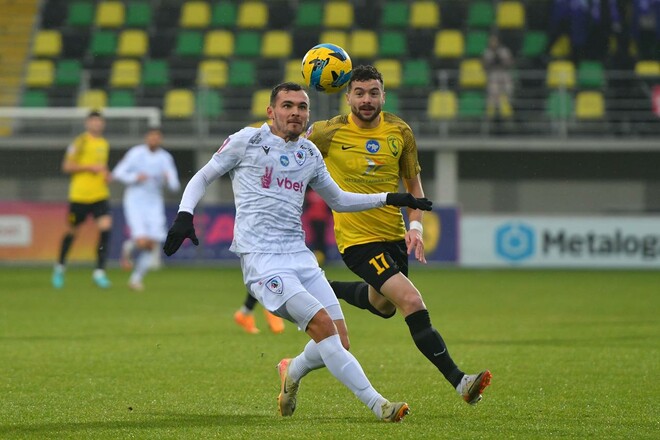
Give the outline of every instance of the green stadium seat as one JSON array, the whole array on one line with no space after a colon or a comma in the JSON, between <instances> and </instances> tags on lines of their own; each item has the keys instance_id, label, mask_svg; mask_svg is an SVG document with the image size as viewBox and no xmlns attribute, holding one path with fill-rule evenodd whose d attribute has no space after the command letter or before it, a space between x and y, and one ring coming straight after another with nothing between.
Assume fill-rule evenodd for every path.
<instances>
[{"instance_id":1,"label":"green stadium seat","mask_svg":"<svg viewBox=\"0 0 660 440\"><path fill-rule=\"evenodd\" d=\"M244 57L258 57L261 52L261 37L259 33L255 31L241 31L236 34L234 52L235 56Z\"/></svg>"},{"instance_id":2,"label":"green stadium seat","mask_svg":"<svg viewBox=\"0 0 660 440\"><path fill-rule=\"evenodd\" d=\"M323 19L323 6L321 2L315 1L307 1L299 3L294 22L296 27L301 28L318 28L322 25Z\"/></svg>"},{"instance_id":3,"label":"green stadium seat","mask_svg":"<svg viewBox=\"0 0 660 440\"><path fill-rule=\"evenodd\" d=\"M200 57L203 51L204 39L203 34L199 31L180 31L177 36L174 53L175 55L185 57Z\"/></svg>"},{"instance_id":4,"label":"green stadium seat","mask_svg":"<svg viewBox=\"0 0 660 440\"><path fill-rule=\"evenodd\" d=\"M197 106L198 114L207 118L217 118L224 113L224 106L223 99L219 92L215 90L204 90L197 93Z\"/></svg>"},{"instance_id":5,"label":"green stadium seat","mask_svg":"<svg viewBox=\"0 0 660 440\"><path fill-rule=\"evenodd\" d=\"M90 53L94 56L111 56L115 55L117 47L117 36L115 32L103 30L93 33L90 45Z\"/></svg>"},{"instance_id":6,"label":"green stadium seat","mask_svg":"<svg viewBox=\"0 0 660 440\"><path fill-rule=\"evenodd\" d=\"M169 85L170 76L169 67L166 60L158 59L159 60L150 59L145 61L143 67L143 73L142 84L146 87L163 87Z\"/></svg>"},{"instance_id":7,"label":"green stadium seat","mask_svg":"<svg viewBox=\"0 0 660 440\"><path fill-rule=\"evenodd\" d=\"M108 103L108 107L135 107L135 96L133 92L128 90L113 90L109 92Z\"/></svg>"},{"instance_id":8,"label":"green stadium seat","mask_svg":"<svg viewBox=\"0 0 660 440\"><path fill-rule=\"evenodd\" d=\"M471 28L490 29L493 25L495 21L495 11L491 1L478 1L470 4L468 11L467 22L467 27Z\"/></svg>"},{"instance_id":9,"label":"green stadium seat","mask_svg":"<svg viewBox=\"0 0 660 440\"><path fill-rule=\"evenodd\" d=\"M388 91L386 94L386 98L385 102L383 106L383 110L391 113L398 114L400 111L400 102L399 95L394 91Z\"/></svg>"},{"instance_id":10,"label":"green stadium seat","mask_svg":"<svg viewBox=\"0 0 660 440\"><path fill-rule=\"evenodd\" d=\"M22 104L23 107L48 107L48 97L44 90L26 90L23 95Z\"/></svg>"},{"instance_id":11,"label":"green stadium seat","mask_svg":"<svg viewBox=\"0 0 660 440\"><path fill-rule=\"evenodd\" d=\"M80 61L75 59L62 59L57 62L54 84L57 86L78 86L80 83L82 70Z\"/></svg>"},{"instance_id":12,"label":"green stadium seat","mask_svg":"<svg viewBox=\"0 0 660 440\"><path fill-rule=\"evenodd\" d=\"M545 107L546 115L551 119L568 119L573 113L573 108L574 104L572 95L566 91L554 90L548 95L546 102L546 109Z\"/></svg>"},{"instance_id":13,"label":"green stadium seat","mask_svg":"<svg viewBox=\"0 0 660 440\"><path fill-rule=\"evenodd\" d=\"M531 31L529 30L524 33L520 54L526 58L534 58L543 55L547 45L548 40L547 33L540 31Z\"/></svg>"},{"instance_id":14,"label":"green stadium seat","mask_svg":"<svg viewBox=\"0 0 660 440\"><path fill-rule=\"evenodd\" d=\"M468 91L460 94L458 104L458 116L461 118L471 119L484 117L485 111L486 106L484 94L476 91Z\"/></svg>"},{"instance_id":15,"label":"green stadium seat","mask_svg":"<svg viewBox=\"0 0 660 440\"><path fill-rule=\"evenodd\" d=\"M133 28L144 28L150 26L152 19L152 9L147 2L132 2L127 4L125 26Z\"/></svg>"},{"instance_id":16,"label":"green stadium seat","mask_svg":"<svg viewBox=\"0 0 660 440\"><path fill-rule=\"evenodd\" d=\"M401 28L406 28L408 24L409 14L409 8L407 2L403 1L388 1L382 6L381 25L382 29Z\"/></svg>"},{"instance_id":17,"label":"green stadium seat","mask_svg":"<svg viewBox=\"0 0 660 440\"><path fill-rule=\"evenodd\" d=\"M379 43L379 56L386 58L390 57L395 58L403 56L407 53L406 35L401 31L385 31L381 33Z\"/></svg>"},{"instance_id":18,"label":"green stadium seat","mask_svg":"<svg viewBox=\"0 0 660 440\"><path fill-rule=\"evenodd\" d=\"M578 65L577 76L577 86L580 88L602 88L605 84L605 77L603 65L600 61L583 61Z\"/></svg>"},{"instance_id":19,"label":"green stadium seat","mask_svg":"<svg viewBox=\"0 0 660 440\"><path fill-rule=\"evenodd\" d=\"M245 60L234 60L230 63L229 70L228 86L252 86L256 84L256 68L253 62Z\"/></svg>"},{"instance_id":20,"label":"green stadium seat","mask_svg":"<svg viewBox=\"0 0 660 440\"><path fill-rule=\"evenodd\" d=\"M465 47L465 56L470 57L481 57L483 54L488 44L489 35L486 31L479 30L468 32L466 36Z\"/></svg>"},{"instance_id":21,"label":"green stadium seat","mask_svg":"<svg viewBox=\"0 0 660 440\"><path fill-rule=\"evenodd\" d=\"M232 27L236 25L237 15L237 11L236 6L234 3L226 1L222 1L214 4L212 8L211 19L210 25L213 27Z\"/></svg>"},{"instance_id":22,"label":"green stadium seat","mask_svg":"<svg viewBox=\"0 0 660 440\"><path fill-rule=\"evenodd\" d=\"M94 19L95 5L93 1L77 1L70 4L66 21L68 25L79 27L88 27L92 25Z\"/></svg>"},{"instance_id":23,"label":"green stadium seat","mask_svg":"<svg viewBox=\"0 0 660 440\"><path fill-rule=\"evenodd\" d=\"M403 79L402 85L408 87L426 87L431 85L431 69L427 60L425 59L416 59L412 60L408 60L404 61L403 70Z\"/></svg>"}]
</instances>

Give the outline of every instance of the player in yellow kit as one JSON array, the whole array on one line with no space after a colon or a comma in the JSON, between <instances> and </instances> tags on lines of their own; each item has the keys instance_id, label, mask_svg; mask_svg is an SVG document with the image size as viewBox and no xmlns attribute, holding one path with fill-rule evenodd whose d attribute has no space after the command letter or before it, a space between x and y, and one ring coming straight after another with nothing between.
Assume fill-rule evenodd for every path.
<instances>
[{"instance_id":1,"label":"player in yellow kit","mask_svg":"<svg viewBox=\"0 0 660 440\"><path fill-rule=\"evenodd\" d=\"M93 273L93 280L100 288L108 288L111 284L107 277L105 272L112 222L109 203L108 171L109 145L103 134L105 122L101 112L93 111L88 114L85 123L86 131L75 139L67 149L62 165L62 171L71 176L68 199L70 204L67 219L67 230L62 240L58 262L55 266L52 277L52 283L55 288L62 288L64 284L66 258L80 226L89 215L93 216L99 231L96 268Z\"/></svg>"},{"instance_id":2,"label":"player in yellow kit","mask_svg":"<svg viewBox=\"0 0 660 440\"><path fill-rule=\"evenodd\" d=\"M392 317L398 309L404 317L416 346L439 370L467 403L475 404L481 400L483 390L490 384L491 374L487 369L478 374L466 374L454 363L440 334L432 325L428 311L418 290L408 278L408 255L412 253L418 261L425 263L421 210L408 209L409 227L407 231L400 208L393 206L386 206L374 210L351 213L333 212L337 244L345 264L365 282L330 282L336 296L353 305L385 318ZM343 190L364 193L397 192L401 180L407 191L417 198L424 197L420 174L416 142L411 128L398 116L381 110L385 100L383 77L373 66L359 66L354 69L347 87L346 98L352 113L313 123L306 136L316 144L323 155L330 174Z\"/></svg>"}]
</instances>

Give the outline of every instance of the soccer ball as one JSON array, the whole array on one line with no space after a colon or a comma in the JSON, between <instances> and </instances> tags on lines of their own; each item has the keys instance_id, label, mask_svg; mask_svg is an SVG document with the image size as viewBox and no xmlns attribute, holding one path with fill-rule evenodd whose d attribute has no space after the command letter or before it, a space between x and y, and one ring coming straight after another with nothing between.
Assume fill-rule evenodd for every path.
<instances>
[{"instance_id":1,"label":"soccer ball","mask_svg":"<svg viewBox=\"0 0 660 440\"><path fill-rule=\"evenodd\" d=\"M318 91L330 94L336 93L343 89L351 78L352 68L352 62L347 52L339 46L333 44L325 43L314 46L307 52L302 61L302 75L308 86Z\"/></svg>"}]
</instances>

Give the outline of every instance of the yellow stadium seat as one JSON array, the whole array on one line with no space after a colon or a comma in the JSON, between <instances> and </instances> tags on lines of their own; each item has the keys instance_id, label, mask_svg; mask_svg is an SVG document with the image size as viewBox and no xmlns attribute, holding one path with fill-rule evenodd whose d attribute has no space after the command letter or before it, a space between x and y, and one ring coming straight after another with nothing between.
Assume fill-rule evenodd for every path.
<instances>
[{"instance_id":1,"label":"yellow stadium seat","mask_svg":"<svg viewBox=\"0 0 660 440\"><path fill-rule=\"evenodd\" d=\"M35 36L32 51L33 55L37 57L56 57L60 55L62 48L62 40L60 32L57 30L39 30Z\"/></svg>"},{"instance_id":2,"label":"yellow stadium seat","mask_svg":"<svg viewBox=\"0 0 660 440\"><path fill-rule=\"evenodd\" d=\"M522 29L525 24L525 12L523 4L518 1L503 1L498 3L496 13L496 24L499 29Z\"/></svg>"},{"instance_id":3,"label":"yellow stadium seat","mask_svg":"<svg viewBox=\"0 0 660 440\"><path fill-rule=\"evenodd\" d=\"M288 82L302 83L303 79L301 71L302 70L301 63L301 59L292 59L287 62L285 66L285 73L283 81Z\"/></svg>"},{"instance_id":4,"label":"yellow stadium seat","mask_svg":"<svg viewBox=\"0 0 660 440\"><path fill-rule=\"evenodd\" d=\"M381 59L374 62L374 67L383 74L384 84L386 88L397 88L401 85L402 77L402 69L401 64L398 60L390 59Z\"/></svg>"},{"instance_id":5,"label":"yellow stadium seat","mask_svg":"<svg viewBox=\"0 0 660 440\"><path fill-rule=\"evenodd\" d=\"M438 28L440 25L440 10L438 4L434 1L415 1L410 4L409 21L409 25L413 28Z\"/></svg>"},{"instance_id":6,"label":"yellow stadium seat","mask_svg":"<svg viewBox=\"0 0 660 440\"><path fill-rule=\"evenodd\" d=\"M570 56L572 50L571 45L570 39L568 35L561 35L555 42L550 49L550 55L554 58L566 58Z\"/></svg>"},{"instance_id":7,"label":"yellow stadium seat","mask_svg":"<svg viewBox=\"0 0 660 440\"><path fill-rule=\"evenodd\" d=\"M125 30L120 33L118 42L117 55L121 57L142 57L148 52L148 38L147 33L143 30L131 29L129 30Z\"/></svg>"},{"instance_id":8,"label":"yellow stadium seat","mask_svg":"<svg viewBox=\"0 0 660 440\"><path fill-rule=\"evenodd\" d=\"M348 47L349 39L347 33L343 31L328 30L321 32L319 43L329 43L334 44L343 48Z\"/></svg>"},{"instance_id":9,"label":"yellow stadium seat","mask_svg":"<svg viewBox=\"0 0 660 440\"><path fill-rule=\"evenodd\" d=\"M120 1L101 1L98 5L96 9L95 22L97 27L104 28L117 28L123 26L125 19L125 9L124 4Z\"/></svg>"},{"instance_id":10,"label":"yellow stadium seat","mask_svg":"<svg viewBox=\"0 0 660 440\"><path fill-rule=\"evenodd\" d=\"M324 4L323 26L327 28L340 28L344 29L349 28L353 25L354 15L353 5L349 2L345 1L331 1Z\"/></svg>"},{"instance_id":11,"label":"yellow stadium seat","mask_svg":"<svg viewBox=\"0 0 660 440\"><path fill-rule=\"evenodd\" d=\"M602 119L605 113L605 101L603 95L600 91L582 91L577 94L576 99L575 110L577 119L585 120Z\"/></svg>"},{"instance_id":12,"label":"yellow stadium seat","mask_svg":"<svg viewBox=\"0 0 660 440\"><path fill-rule=\"evenodd\" d=\"M102 109L106 107L108 99L107 94L104 90L100 89L89 89L79 95L77 103L77 107L82 107L90 109Z\"/></svg>"},{"instance_id":13,"label":"yellow stadium seat","mask_svg":"<svg viewBox=\"0 0 660 440\"><path fill-rule=\"evenodd\" d=\"M548 63L546 82L547 86L551 88L565 88L572 89L575 85L576 77L574 64L570 61L566 60L555 60Z\"/></svg>"},{"instance_id":14,"label":"yellow stadium seat","mask_svg":"<svg viewBox=\"0 0 660 440\"><path fill-rule=\"evenodd\" d=\"M197 85L202 87L221 88L226 86L228 78L228 67L226 61L222 60L204 60L199 64L197 81Z\"/></svg>"},{"instance_id":15,"label":"yellow stadium seat","mask_svg":"<svg viewBox=\"0 0 660 440\"><path fill-rule=\"evenodd\" d=\"M269 16L268 13L268 8L265 2L258 1L248 1L239 3L237 22L238 27L243 28L260 29L265 28L268 23Z\"/></svg>"},{"instance_id":16,"label":"yellow stadium seat","mask_svg":"<svg viewBox=\"0 0 660 440\"><path fill-rule=\"evenodd\" d=\"M464 37L461 31L449 29L451 30L443 30L436 33L434 52L435 56L439 58L459 58L463 56L465 47Z\"/></svg>"},{"instance_id":17,"label":"yellow stadium seat","mask_svg":"<svg viewBox=\"0 0 660 440\"><path fill-rule=\"evenodd\" d=\"M44 87L48 87L52 85L54 80L55 69L52 60L33 60L28 63L25 83L29 87L37 88Z\"/></svg>"},{"instance_id":18,"label":"yellow stadium seat","mask_svg":"<svg viewBox=\"0 0 660 440\"><path fill-rule=\"evenodd\" d=\"M177 119L182 119L189 118L194 114L195 108L195 98L193 92L187 89L172 89L167 91L164 100L164 104L163 113L166 118Z\"/></svg>"},{"instance_id":19,"label":"yellow stadium seat","mask_svg":"<svg viewBox=\"0 0 660 440\"><path fill-rule=\"evenodd\" d=\"M110 78L110 83L111 87L123 88L134 88L140 84L141 74L141 65L138 60L130 59L119 59L114 61L111 67Z\"/></svg>"},{"instance_id":20,"label":"yellow stadium seat","mask_svg":"<svg viewBox=\"0 0 660 440\"><path fill-rule=\"evenodd\" d=\"M452 91L444 90L436 90L431 93L428 101L427 116L431 119L453 119L457 116L458 104L456 94Z\"/></svg>"},{"instance_id":21,"label":"yellow stadium seat","mask_svg":"<svg viewBox=\"0 0 660 440\"><path fill-rule=\"evenodd\" d=\"M371 30L354 30L350 36L350 44L343 49L347 50L351 57L360 58L372 58L377 55L379 46L378 42L378 38L375 32Z\"/></svg>"},{"instance_id":22,"label":"yellow stadium seat","mask_svg":"<svg viewBox=\"0 0 660 440\"><path fill-rule=\"evenodd\" d=\"M213 30L206 33L204 41L204 45L203 52L205 57L230 57L234 52L234 33L227 30Z\"/></svg>"},{"instance_id":23,"label":"yellow stadium seat","mask_svg":"<svg viewBox=\"0 0 660 440\"><path fill-rule=\"evenodd\" d=\"M483 88L486 86L487 78L481 59L466 59L461 62L459 68L459 86L463 88Z\"/></svg>"},{"instance_id":24,"label":"yellow stadium seat","mask_svg":"<svg viewBox=\"0 0 660 440\"><path fill-rule=\"evenodd\" d=\"M291 55L292 49L292 44L291 35L289 32L281 30L271 30L266 32L263 36L261 48L261 56L265 58L287 58Z\"/></svg>"},{"instance_id":25,"label":"yellow stadium seat","mask_svg":"<svg viewBox=\"0 0 660 440\"><path fill-rule=\"evenodd\" d=\"M660 76L660 62L652 60L639 60L635 65L635 74L639 76Z\"/></svg>"},{"instance_id":26,"label":"yellow stadium seat","mask_svg":"<svg viewBox=\"0 0 660 440\"><path fill-rule=\"evenodd\" d=\"M269 107L271 90L269 89L259 89L254 92L252 97L251 112L251 116L255 118L267 118L267 107Z\"/></svg>"},{"instance_id":27,"label":"yellow stadium seat","mask_svg":"<svg viewBox=\"0 0 660 440\"><path fill-rule=\"evenodd\" d=\"M180 18L180 26L183 28L204 28L209 25L211 17L211 9L209 3L202 1L188 1L183 3Z\"/></svg>"}]
</instances>

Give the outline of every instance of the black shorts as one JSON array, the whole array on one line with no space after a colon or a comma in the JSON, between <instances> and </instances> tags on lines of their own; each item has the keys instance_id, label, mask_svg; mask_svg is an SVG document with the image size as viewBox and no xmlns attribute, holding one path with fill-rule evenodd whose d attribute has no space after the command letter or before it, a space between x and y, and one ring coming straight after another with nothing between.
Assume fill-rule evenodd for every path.
<instances>
[{"instance_id":1,"label":"black shorts","mask_svg":"<svg viewBox=\"0 0 660 440\"><path fill-rule=\"evenodd\" d=\"M348 268L370 285L378 291L388 279L400 272L407 276L408 274L408 259L407 248L404 240L393 242L376 242L352 246L345 249L342 258Z\"/></svg>"},{"instance_id":2,"label":"black shorts","mask_svg":"<svg viewBox=\"0 0 660 440\"><path fill-rule=\"evenodd\" d=\"M108 199L92 203L82 203L70 202L68 217L67 219L70 226L77 226L84 222L88 215L92 215L96 219L102 216L110 214L110 207Z\"/></svg>"}]
</instances>

